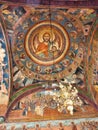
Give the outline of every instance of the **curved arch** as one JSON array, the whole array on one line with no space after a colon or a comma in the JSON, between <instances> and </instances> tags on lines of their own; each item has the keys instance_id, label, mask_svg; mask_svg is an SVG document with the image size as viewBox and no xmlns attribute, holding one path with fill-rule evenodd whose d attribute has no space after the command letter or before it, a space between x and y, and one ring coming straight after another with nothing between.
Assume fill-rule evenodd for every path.
<instances>
[{"instance_id":1,"label":"curved arch","mask_svg":"<svg viewBox=\"0 0 98 130\"><path fill-rule=\"evenodd\" d=\"M8 107L5 117L7 118L9 113L11 109L14 105L14 104L24 97L25 96L26 96L32 93L33 92L40 91L44 88L42 88L42 84L40 83L38 84L34 84L32 87L32 85L28 87L26 87L15 93L10 99L9 107Z\"/></svg>"},{"instance_id":2,"label":"curved arch","mask_svg":"<svg viewBox=\"0 0 98 130\"><path fill-rule=\"evenodd\" d=\"M51 87L46 89L45 87L42 87L43 83L38 83L34 84L30 86L28 86L20 90L13 95L10 99L9 106L6 113L5 118L7 119L9 115L9 113L11 109L19 100L28 95L32 93L36 92L40 91L39 92L43 90L51 90L56 88L57 89L59 88L57 87L51 88Z\"/></svg>"},{"instance_id":3,"label":"curved arch","mask_svg":"<svg viewBox=\"0 0 98 130\"><path fill-rule=\"evenodd\" d=\"M42 87L43 83L36 83L38 84L34 84L30 86L28 86L22 89L16 93L11 97L9 106L7 111L6 114L5 118L7 119L9 116L9 114L14 105L21 99L26 96L30 94L35 92L39 92L43 90L47 90L60 89L60 88L56 86L55 88L50 88L52 87L48 88ZM86 96L82 94L84 93L78 93L78 95L81 99L85 100L97 110L98 110L98 106L91 100Z\"/></svg>"},{"instance_id":4,"label":"curved arch","mask_svg":"<svg viewBox=\"0 0 98 130\"><path fill-rule=\"evenodd\" d=\"M88 67L88 75L87 73L88 77L88 80L89 84L88 84L93 96L93 98L96 104L98 104L98 100L97 102L98 98L97 100L98 96L98 92L95 90L95 86L93 82L94 77L93 73L94 69L94 64L96 61L95 60L97 57L95 59L94 55L95 57L94 53L95 53L94 47L95 49L98 48L96 45L97 45L95 42L94 38L96 34L96 32L98 28L98 18L96 18L92 26L88 39L88 44L89 42L88 47L88 64L86 65L88 65L87 69ZM98 55L98 52L97 53ZM97 64L96 65L97 67Z\"/></svg>"}]
</instances>

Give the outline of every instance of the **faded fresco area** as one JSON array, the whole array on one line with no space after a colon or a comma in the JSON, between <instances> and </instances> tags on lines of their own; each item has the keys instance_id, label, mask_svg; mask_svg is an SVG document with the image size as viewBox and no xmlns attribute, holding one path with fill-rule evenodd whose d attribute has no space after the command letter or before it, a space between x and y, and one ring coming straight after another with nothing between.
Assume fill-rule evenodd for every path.
<instances>
[{"instance_id":1,"label":"faded fresco area","mask_svg":"<svg viewBox=\"0 0 98 130\"><path fill-rule=\"evenodd\" d=\"M0 115L3 116L5 115L7 108L9 97L9 88L10 84L9 77L10 72L9 63L9 59L8 61L9 57L8 50L7 46L4 32L3 27L2 23L1 25L0 23ZM2 20L0 20L1 24L2 22Z\"/></svg>"},{"instance_id":2,"label":"faded fresco area","mask_svg":"<svg viewBox=\"0 0 98 130\"><path fill-rule=\"evenodd\" d=\"M54 130L63 129L72 130L73 126L78 130L89 129L87 128L91 129L89 128L96 130L98 129L98 118L94 118L94 119L89 118L87 119L81 119L75 120L75 118L73 123L73 120L58 120L50 121L52 120L47 121L31 122L26 123L28 122L23 123L25 122L21 123L23 122L19 123L11 123L1 124L0 127L1 130L3 129L12 130L26 130L24 129L29 130L37 130L35 129L44 130L50 130L50 129Z\"/></svg>"},{"instance_id":3,"label":"faded fresco area","mask_svg":"<svg viewBox=\"0 0 98 130\"><path fill-rule=\"evenodd\" d=\"M53 130L60 129L65 129L71 130L75 124L78 130L86 129L90 127L95 130L98 130L98 10L93 8L72 8L62 7L46 6L35 6L25 5L0 3L0 8L0 73L0 130L4 129L13 130L19 129L27 130L27 128L31 130L36 129L49 129Z\"/></svg>"}]
</instances>

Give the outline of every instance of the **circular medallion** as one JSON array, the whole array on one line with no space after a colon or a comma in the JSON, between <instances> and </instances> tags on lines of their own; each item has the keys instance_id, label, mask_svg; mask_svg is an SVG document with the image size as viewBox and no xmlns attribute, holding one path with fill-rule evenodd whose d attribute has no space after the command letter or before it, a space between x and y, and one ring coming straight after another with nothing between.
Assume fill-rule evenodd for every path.
<instances>
[{"instance_id":1,"label":"circular medallion","mask_svg":"<svg viewBox=\"0 0 98 130\"><path fill-rule=\"evenodd\" d=\"M61 20L57 22L55 14L55 12L53 16L51 22L44 17L38 21L34 22L35 21L30 20L31 16L25 21L22 24L23 27L18 27L16 32L13 50L14 60L17 65L24 75L29 78L32 78L40 80L53 80L60 79L66 76L67 76L75 70L80 64L83 58L83 50L81 50L81 46L83 41L83 33L81 27L81 22L77 21L74 17L70 17L70 15L68 15ZM28 25L28 28L27 27L25 28L26 25ZM27 23L28 20L28 24Z\"/></svg>"},{"instance_id":2,"label":"circular medallion","mask_svg":"<svg viewBox=\"0 0 98 130\"><path fill-rule=\"evenodd\" d=\"M27 33L25 39L25 49L27 54L32 61L36 63L41 65L48 66L55 64L61 61L65 56L68 50L69 46L69 39L67 31L59 24L55 22L51 22L51 25L49 21L44 21L37 24L31 28L30 29Z\"/></svg>"}]
</instances>

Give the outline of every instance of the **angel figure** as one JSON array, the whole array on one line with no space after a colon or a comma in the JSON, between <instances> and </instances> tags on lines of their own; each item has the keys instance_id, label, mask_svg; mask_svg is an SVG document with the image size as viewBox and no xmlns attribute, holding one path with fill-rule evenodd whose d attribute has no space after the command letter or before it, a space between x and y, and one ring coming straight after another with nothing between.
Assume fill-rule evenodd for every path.
<instances>
[{"instance_id":1,"label":"angel figure","mask_svg":"<svg viewBox=\"0 0 98 130\"><path fill-rule=\"evenodd\" d=\"M51 37L49 32L45 32L42 37L43 39L43 40L41 43L39 40L39 35L36 35L34 40L34 44L35 48L34 47L35 51L35 55L36 54L43 57L50 57L52 53L52 48L54 53L54 50L58 50L58 48L60 48L59 40L60 41L59 37L57 41L56 38L51 41Z\"/></svg>"},{"instance_id":2,"label":"angel figure","mask_svg":"<svg viewBox=\"0 0 98 130\"><path fill-rule=\"evenodd\" d=\"M46 57L50 56L49 55L48 51L49 49L50 35L50 34L46 32L46 33L43 34L43 41L39 43L36 49L36 54L38 55L42 54Z\"/></svg>"}]
</instances>

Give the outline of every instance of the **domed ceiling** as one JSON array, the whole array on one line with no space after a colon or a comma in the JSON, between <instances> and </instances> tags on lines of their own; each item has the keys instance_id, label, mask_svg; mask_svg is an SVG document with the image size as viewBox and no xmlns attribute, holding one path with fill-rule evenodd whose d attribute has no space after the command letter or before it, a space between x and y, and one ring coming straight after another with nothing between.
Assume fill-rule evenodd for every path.
<instances>
[{"instance_id":1,"label":"domed ceiling","mask_svg":"<svg viewBox=\"0 0 98 130\"><path fill-rule=\"evenodd\" d=\"M76 2L72 1L67 1L68 3L72 2L74 7L68 6L59 6L56 2L56 6L54 6L53 1L47 1L47 3L43 2L38 4L35 3L39 1L20 1L20 3L16 3L13 1L7 3L4 1L0 3L0 11L1 9L0 18L1 23L0 26L0 50L1 54L0 59L0 72L1 70L0 81L1 87L0 94L1 92L0 99L2 99L0 102L1 109L0 115L5 118L8 122L16 121L30 121L53 120L64 120L70 119L81 118L98 117L98 57L98 44L97 46L98 38L97 39L98 31L98 12L97 8L81 7L76 8ZM81 6L85 1L81 1ZM66 1L62 1L61 4L64 2L66 3ZM88 4L92 4L89 1ZM25 3L31 3L26 5ZM17 117L17 112L18 114L19 117Z\"/></svg>"}]
</instances>

